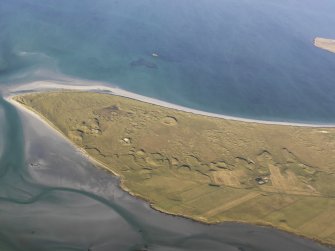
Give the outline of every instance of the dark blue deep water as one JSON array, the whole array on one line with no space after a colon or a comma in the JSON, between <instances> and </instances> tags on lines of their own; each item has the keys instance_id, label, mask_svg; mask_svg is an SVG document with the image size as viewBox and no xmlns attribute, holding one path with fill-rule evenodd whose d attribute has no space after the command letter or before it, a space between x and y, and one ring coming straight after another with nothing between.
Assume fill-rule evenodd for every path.
<instances>
[{"instance_id":1,"label":"dark blue deep water","mask_svg":"<svg viewBox=\"0 0 335 251\"><path fill-rule=\"evenodd\" d=\"M335 0L0 0L0 251L175 251L329 251L334 249L299 237L269 228L233 223L209 226L154 211L146 203L131 196L120 189L116 178L92 165L67 142L33 117L18 111L1 97L16 84L40 80L82 79L102 82L138 93L189 107L217 113L258 119L335 124L335 54L313 47L313 39L317 36L335 39Z\"/></svg>"}]
</instances>

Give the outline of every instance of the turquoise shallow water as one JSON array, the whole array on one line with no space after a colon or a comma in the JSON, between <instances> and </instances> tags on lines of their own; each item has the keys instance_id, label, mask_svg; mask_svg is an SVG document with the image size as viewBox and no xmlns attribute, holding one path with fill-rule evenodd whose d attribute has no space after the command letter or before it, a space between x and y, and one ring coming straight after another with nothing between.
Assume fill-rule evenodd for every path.
<instances>
[{"instance_id":1,"label":"turquoise shallow water","mask_svg":"<svg viewBox=\"0 0 335 251\"><path fill-rule=\"evenodd\" d=\"M313 47L314 36L335 38L335 2L330 0L311 1L283 0L200 0L196 1L186 0L80 0L1 0L0 5L0 93L18 83L47 79L58 79L64 76L101 81L138 93L186 106L212 112L259 119L321 123L335 123L334 55ZM0 97L0 250L22 250L26 251L65 250L168 250L281 251L324 251L334 250L304 239L271 229L241 224L222 224L214 226L207 226L177 217L168 216L154 211L145 203L130 196L118 188L118 180L101 170L96 169L67 143L31 117L22 114Z\"/></svg>"},{"instance_id":2,"label":"turquoise shallow water","mask_svg":"<svg viewBox=\"0 0 335 251\"><path fill-rule=\"evenodd\" d=\"M276 0L200 0L196 1L186 0L155 0L100 0L96 1L86 0L79 1L51 0L40 1L32 0L5 0L0 2L0 82L5 84L11 81L24 81L48 77L40 73L44 71L69 75L73 77L103 81L134 92L190 107L212 112L244 117L272 120L330 123L335 121L335 55L314 47L313 40L316 36L335 38L335 3L331 0L280 1ZM153 57L151 53L157 53L160 57Z\"/></svg>"}]
</instances>

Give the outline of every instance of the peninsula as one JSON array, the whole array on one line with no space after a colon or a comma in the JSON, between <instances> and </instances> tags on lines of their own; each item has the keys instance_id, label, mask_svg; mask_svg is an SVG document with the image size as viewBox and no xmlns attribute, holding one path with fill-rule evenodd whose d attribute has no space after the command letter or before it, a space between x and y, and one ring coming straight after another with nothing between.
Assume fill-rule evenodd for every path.
<instances>
[{"instance_id":1,"label":"peninsula","mask_svg":"<svg viewBox=\"0 0 335 251\"><path fill-rule=\"evenodd\" d=\"M316 37L314 41L314 45L319 48L326 50L330 52L335 53L335 39L329 39Z\"/></svg>"},{"instance_id":2,"label":"peninsula","mask_svg":"<svg viewBox=\"0 0 335 251\"><path fill-rule=\"evenodd\" d=\"M122 188L137 196L149 201L154 208L171 214L180 215L207 223L217 223L227 221L236 221L271 226L326 243L335 244L335 128L325 128L282 125L274 125L215 118L172 109L124 97L100 93L76 91L57 91L55 92L33 93L12 97L14 101L36 113L104 167L120 177Z\"/></svg>"}]
</instances>

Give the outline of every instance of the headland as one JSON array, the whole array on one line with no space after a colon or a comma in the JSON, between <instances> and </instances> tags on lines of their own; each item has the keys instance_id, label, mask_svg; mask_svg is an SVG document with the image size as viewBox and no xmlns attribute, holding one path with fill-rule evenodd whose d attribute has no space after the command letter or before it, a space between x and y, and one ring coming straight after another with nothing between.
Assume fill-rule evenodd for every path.
<instances>
[{"instance_id":1,"label":"headland","mask_svg":"<svg viewBox=\"0 0 335 251\"><path fill-rule=\"evenodd\" d=\"M335 160L335 128L318 126L268 124L257 121L241 121L205 116L136 100L128 97L92 92L58 90L53 92L25 94L11 98L17 103L36 113L104 167L120 177L123 188L132 194L149 201L154 208L171 214L180 215L207 223L216 223L226 221L237 221L255 224L268 225L330 244L335 244L334 210L335 206L334 166Z\"/></svg>"}]
</instances>

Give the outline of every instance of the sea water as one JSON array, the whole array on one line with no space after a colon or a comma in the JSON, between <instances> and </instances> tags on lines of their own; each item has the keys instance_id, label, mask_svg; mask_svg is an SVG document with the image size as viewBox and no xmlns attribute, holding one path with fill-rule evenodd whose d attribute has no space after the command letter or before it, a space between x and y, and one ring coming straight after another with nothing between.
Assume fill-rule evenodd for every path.
<instances>
[{"instance_id":1,"label":"sea water","mask_svg":"<svg viewBox=\"0 0 335 251\"><path fill-rule=\"evenodd\" d=\"M73 77L101 81L138 93L196 109L234 116L269 120L320 123L335 123L335 54L314 47L313 42L315 37L335 38L335 3L331 0L280 0L168 0L80 0L2 0L0 4L0 83L25 82L61 73Z\"/></svg>"},{"instance_id":2,"label":"sea water","mask_svg":"<svg viewBox=\"0 0 335 251\"><path fill-rule=\"evenodd\" d=\"M315 36L335 38L335 2L330 0L265 0L168 0L52 0L0 0L0 92L5 91L13 85L38 80L57 79L61 76L102 82L138 93L197 109L224 114L259 119L319 123L334 123L335 99L334 75L335 55L314 47L313 40ZM12 106L0 97L0 249L34 251L57 250L211 250L270 251L293 250L297 251L314 250L323 251L332 249L301 238L272 229L240 224L223 224L209 226L154 211L146 203L130 196L118 188L118 180L107 173L94 167L68 143L30 116L21 114Z\"/></svg>"}]
</instances>

